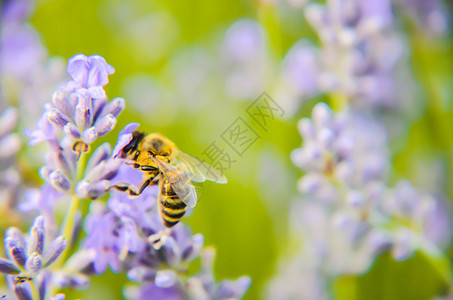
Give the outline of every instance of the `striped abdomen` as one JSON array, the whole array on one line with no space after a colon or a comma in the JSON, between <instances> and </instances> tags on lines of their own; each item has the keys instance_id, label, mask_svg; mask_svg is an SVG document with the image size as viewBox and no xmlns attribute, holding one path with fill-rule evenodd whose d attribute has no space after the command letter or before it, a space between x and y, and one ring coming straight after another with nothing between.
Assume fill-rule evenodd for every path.
<instances>
[{"instance_id":1,"label":"striped abdomen","mask_svg":"<svg viewBox=\"0 0 453 300\"><path fill-rule=\"evenodd\" d=\"M178 197L165 177L162 179L159 203L160 215L166 227L170 228L177 224L184 215L187 209L186 204Z\"/></svg>"}]
</instances>

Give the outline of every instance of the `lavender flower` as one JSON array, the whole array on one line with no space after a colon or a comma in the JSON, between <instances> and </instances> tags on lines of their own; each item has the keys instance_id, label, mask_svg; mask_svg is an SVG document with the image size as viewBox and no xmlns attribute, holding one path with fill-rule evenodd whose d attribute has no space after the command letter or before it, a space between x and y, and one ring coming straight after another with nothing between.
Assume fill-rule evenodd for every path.
<instances>
[{"instance_id":1,"label":"lavender flower","mask_svg":"<svg viewBox=\"0 0 453 300\"><path fill-rule=\"evenodd\" d=\"M265 59L266 55L264 34L260 25L254 21L246 19L242 19L232 24L226 33L220 53L222 67L226 77L225 82L225 89L228 95L234 99L247 99L254 98L263 90L265 81L265 70L266 64Z\"/></svg>"},{"instance_id":2,"label":"lavender flower","mask_svg":"<svg viewBox=\"0 0 453 300\"><path fill-rule=\"evenodd\" d=\"M295 150L292 154L292 158L296 165L310 172L300 182L300 190L312 194L322 183L324 175L337 177L339 181L351 188L361 187L386 178L386 174L389 164L387 156L387 138L384 128L372 119L371 115L363 115L353 112L345 112L334 115L331 109L324 103L319 103L314 107L311 120L307 118L300 120L298 125L300 133L304 139L304 147Z\"/></svg>"},{"instance_id":3,"label":"lavender flower","mask_svg":"<svg viewBox=\"0 0 453 300\"><path fill-rule=\"evenodd\" d=\"M61 254L68 244L64 237L60 236L52 240L48 239L47 235L48 229L42 216L35 218L33 225L27 237L22 234L19 229L12 227L7 230L5 237L5 251L7 255L7 259L0 259L0 272L8 275L9 282L19 299L32 299L22 295L31 295L31 286L27 283L32 281L36 283L39 287L41 294L45 295L46 285L46 278L48 275L46 269L54 263Z\"/></svg>"},{"instance_id":4,"label":"lavender flower","mask_svg":"<svg viewBox=\"0 0 453 300\"><path fill-rule=\"evenodd\" d=\"M440 222L431 222L436 219L447 220L447 214L438 209L440 202L434 198L417 192L408 182L402 181L393 188L387 186L387 173L389 162L386 133L384 129L370 117L351 110L346 110L335 114L325 103L319 103L313 108L312 119L302 119L299 123L299 130L304 140L303 146L292 153L293 162L307 173L299 181L299 189L302 195L291 207L291 226L304 242L300 244L298 254L283 265L283 271L291 274L280 274L270 285L269 297L281 293L281 299L323 299L327 297L324 291L332 279L343 274L360 274L368 269L376 257L384 250L390 249L396 261L409 258L417 249L436 257L441 248L447 244L450 232L448 221ZM306 279L311 289L306 290L298 283ZM432 236L432 232L444 232L439 236Z\"/></svg>"},{"instance_id":5,"label":"lavender flower","mask_svg":"<svg viewBox=\"0 0 453 300\"><path fill-rule=\"evenodd\" d=\"M70 75L72 79L60 88L60 90L74 92L95 99L107 97L103 88L108 82L108 75L111 75L115 71L113 67L108 64L103 57L96 55L86 56L82 54L77 54L68 61L67 71Z\"/></svg>"},{"instance_id":6,"label":"lavender flower","mask_svg":"<svg viewBox=\"0 0 453 300\"><path fill-rule=\"evenodd\" d=\"M319 35L322 45L318 50L308 42L303 40L298 41L289 51L282 66L282 74L286 87L285 92L293 98L306 98L323 93L332 93L346 98L357 106L368 107L395 107L398 96L397 89L395 85L395 67L402 55L402 46L395 29L391 4L389 0L382 1L352 0L342 1L330 0L324 5L314 3L308 4L305 9L306 18Z\"/></svg>"},{"instance_id":7,"label":"lavender flower","mask_svg":"<svg viewBox=\"0 0 453 300\"><path fill-rule=\"evenodd\" d=\"M40 215L42 215L48 224L53 224L54 222L55 207L59 199L63 196L61 192L59 192L50 184L43 184L40 189L30 189L25 192L24 196L24 200L18 206L19 210L23 212L38 211Z\"/></svg>"},{"instance_id":8,"label":"lavender flower","mask_svg":"<svg viewBox=\"0 0 453 300\"><path fill-rule=\"evenodd\" d=\"M125 104L123 98L117 98L108 103L104 93L103 86L108 83L108 75L114 72L112 67L106 63L104 59L98 56L93 56L87 57L83 55L77 55L69 60L68 67L68 72L73 79L61 87L59 91L55 92L52 97L52 103L46 105L46 109L45 116L39 121L40 129L33 131L28 131L28 135L33 138L37 142L41 140L48 140L48 136L54 136L55 129L64 132L65 136L74 141L72 145L73 149L78 152L86 152L89 144L93 143L96 139L110 132L116 126L116 118L124 108ZM53 128L50 128L45 118L48 120Z\"/></svg>"},{"instance_id":9,"label":"lavender flower","mask_svg":"<svg viewBox=\"0 0 453 300\"><path fill-rule=\"evenodd\" d=\"M249 288L252 280L247 276L243 276L234 281L226 280L220 282L216 282L213 273L213 264L215 256L215 250L212 248L206 248L201 253L201 258L202 268L199 274L190 278L187 283L187 290L192 299L206 300L237 299L241 299Z\"/></svg>"},{"instance_id":10,"label":"lavender flower","mask_svg":"<svg viewBox=\"0 0 453 300\"><path fill-rule=\"evenodd\" d=\"M73 189L79 197L95 199L104 195L110 185L108 180L115 176L121 161L113 158L108 159L110 152L110 145L104 144L93 153L85 171L85 178L78 178L79 182L74 182L77 171L77 160L80 153L88 151L90 144L113 129L116 123L116 118L124 108L124 100L120 97L108 103L102 88L108 81L108 75L113 72L113 68L106 63L104 59L97 56L89 56L77 55L69 60L68 71L73 79L60 89L70 92L56 91L52 97L52 103L45 106L46 111L38 121L38 129L25 131L31 139L30 143L35 144L45 141L51 150L48 154L46 160L46 166L42 167L40 171L42 177L58 191L65 193ZM63 132L63 138L60 137Z\"/></svg>"}]
</instances>

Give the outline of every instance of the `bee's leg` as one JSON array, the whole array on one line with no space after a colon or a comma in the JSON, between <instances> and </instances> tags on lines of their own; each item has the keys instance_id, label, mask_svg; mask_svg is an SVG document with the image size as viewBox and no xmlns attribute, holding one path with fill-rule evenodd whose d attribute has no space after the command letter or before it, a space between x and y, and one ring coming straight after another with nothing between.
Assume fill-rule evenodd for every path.
<instances>
[{"instance_id":1,"label":"bee's leg","mask_svg":"<svg viewBox=\"0 0 453 300\"><path fill-rule=\"evenodd\" d=\"M113 188L120 191L125 192L127 192L128 191L130 195L134 196L138 196L139 194L138 192L137 194L135 187L126 183L118 183L111 186L110 186L108 190L112 189Z\"/></svg>"},{"instance_id":2,"label":"bee's leg","mask_svg":"<svg viewBox=\"0 0 453 300\"><path fill-rule=\"evenodd\" d=\"M137 193L136 188L131 185L124 183L118 183L114 185L113 185L108 189L114 188L120 191L124 191L123 192L129 191L129 194L132 196L139 196L145 189L147 187L153 182L154 177L151 177L148 179L143 183Z\"/></svg>"},{"instance_id":3,"label":"bee's leg","mask_svg":"<svg viewBox=\"0 0 453 300\"><path fill-rule=\"evenodd\" d=\"M142 184L142 185L139 190L138 194L140 195L144 190L144 189L150 185L154 178L153 177L148 179Z\"/></svg>"},{"instance_id":4,"label":"bee's leg","mask_svg":"<svg viewBox=\"0 0 453 300\"><path fill-rule=\"evenodd\" d=\"M159 250L165 243L167 238L170 234L171 232L171 228L166 228L148 237L148 242L152 245L155 250Z\"/></svg>"}]
</instances>

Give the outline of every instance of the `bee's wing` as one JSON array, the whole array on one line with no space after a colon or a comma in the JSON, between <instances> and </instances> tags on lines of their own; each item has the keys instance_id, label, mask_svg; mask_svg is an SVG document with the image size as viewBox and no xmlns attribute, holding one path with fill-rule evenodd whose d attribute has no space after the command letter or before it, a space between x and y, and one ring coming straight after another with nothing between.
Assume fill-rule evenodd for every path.
<instances>
[{"instance_id":1,"label":"bee's wing","mask_svg":"<svg viewBox=\"0 0 453 300\"><path fill-rule=\"evenodd\" d=\"M191 179L189 171L182 169L184 168L179 169L154 157L150 156L162 172L168 181L171 185L173 189L180 199L188 206L192 208L196 205L197 201L197 196L196 191L194 187L191 183Z\"/></svg>"},{"instance_id":2,"label":"bee's wing","mask_svg":"<svg viewBox=\"0 0 453 300\"><path fill-rule=\"evenodd\" d=\"M207 180L223 184L227 183L227 179L221 172L205 162L179 150L178 151L175 157L176 163L179 165L184 165L192 175L191 181L199 182L203 182Z\"/></svg>"}]
</instances>

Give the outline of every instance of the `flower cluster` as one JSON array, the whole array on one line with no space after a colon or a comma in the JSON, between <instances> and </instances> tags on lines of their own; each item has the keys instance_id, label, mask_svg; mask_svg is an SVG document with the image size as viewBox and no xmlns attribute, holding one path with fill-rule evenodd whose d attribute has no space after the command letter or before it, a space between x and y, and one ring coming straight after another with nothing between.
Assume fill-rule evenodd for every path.
<instances>
[{"instance_id":1,"label":"flower cluster","mask_svg":"<svg viewBox=\"0 0 453 300\"><path fill-rule=\"evenodd\" d=\"M11 226L6 233L5 242L5 249L8 259L0 259L0 272L8 275L8 280L11 287L19 299L33 299L32 296L38 290L41 299L45 298L47 287L47 281L52 279L49 278L50 274L47 270L58 258L67 246L67 242L65 238L61 236L54 239L49 238L49 232L43 217L37 217L34 221L27 238L21 233L19 229Z\"/></svg>"},{"instance_id":2,"label":"flower cluster","mask_svg":"<svg viewBox=\"0 0 453 300\"><path fill-rule=\"evenodd\" d=\"M296 42L286 55L282 65L282 77L285 84L285 93L297 98L309 98L322 93L333 93L340 97L345 97L357 105L368 107L384 106L385 107L394 106L397 98L394 69L402 54L403 46L396 32L393 19L392 6L390 0L379 1L357 0L338 1L332 0L325 4L311 3L306 6L304 10L307 19L317 33L322 44L320 48L313 46L310 42L303 40Z\"/></svg>"},{"instance_id":3,"label":"flower cluster","mask_svg":"<svg viewBox=\"0 0 453 300\"><path fill-rule=\"evenodd\" d=\"M302 196L292 204L291 215L291 224L304 242L295 258L283 265L282 277L275 279L270 289L270 297L282 291L282 286L286 286L284 299L292 299L297 296L302 299L324 299L329 280L343 274L359 274L367 270L378 254L385 250L390 250L396 260L404 260L410 257L417 249L436 256L449 239L450 233L448 215L442 208L442 203L433 197L420 193L407 181L399 181L394 188L387 185L387 176L389 165L387 138L383 127L369 115L349 110L336 114L324 103L318 103L313 110L311 119L302 119L299 123L299 129L304 141L303 146L292 153L292 159L296 165L307 173L299 181L298 187ZM306 289L299 287L297 282L304 282L308 285ZM293 280L287 281L289 275Z\"/></svg>"},{"instance_id":4,"label":"flower cluster","mask_svg":"<svg viewBox=\"0 0 453 300\"><path fill-rule=\"evenodd\" d=\"M74 188L77 182L73 182L77 174L77 164L80 154L89 150L89 145L97 139L111 131L116 124L116 118L124 108L125 104L121 97L108 102L103 87L108 81L108 75L113 72L113 68L106 63L104 59L98 56L91 56L77 55L69 60L67 71L73 79L64 85L52 95L52 102L45 105L46 110L38 122L38 129L25 132L31 139L30 144L36 144L45 140L51 149L46 159L47 165L41 168L41 176L58 191L66 192ZM90 171L96 167L99 179L110 178L114 176L115 169L119 167L120 162L116 162L116 167L111 168L112 174L105 174L105 169L112 166L105 166L106 155L109 151L109 145L103 145L96 151L88 165ZM86 197L97 198L93 193L89 194L87 185L93 175L84 181L84 192L78 192ZM88 176L93 172L88 172ZM92 183L96 185L97 181Z\"/></svg>"}]
</instances>

